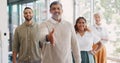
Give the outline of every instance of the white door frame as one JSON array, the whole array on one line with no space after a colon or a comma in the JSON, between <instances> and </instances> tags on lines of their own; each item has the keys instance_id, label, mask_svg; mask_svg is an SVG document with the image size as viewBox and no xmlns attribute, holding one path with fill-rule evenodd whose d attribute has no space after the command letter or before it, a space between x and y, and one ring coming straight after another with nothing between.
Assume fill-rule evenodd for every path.
<instances>
[{"instance_id":1,"label":"white door frame","mask_svg":"<svg viewBox=\"0 0 120 63\"><path fill-rule=\"evenodd\" d=\"M0 30L1 38L0 39L1 39L0 43L1 41L0 46L0 63L8 63L8 36L9 38L8 34L9 36L8 29L8 21L7 8L7 0L0 0L0 15L1 13L0 18Z\"/></svg>"}]
</instances>

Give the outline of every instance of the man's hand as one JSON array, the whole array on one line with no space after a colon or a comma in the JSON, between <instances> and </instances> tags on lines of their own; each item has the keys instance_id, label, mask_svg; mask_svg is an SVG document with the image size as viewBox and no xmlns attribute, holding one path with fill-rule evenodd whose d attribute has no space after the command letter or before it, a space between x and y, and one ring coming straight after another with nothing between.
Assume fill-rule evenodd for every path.
<instances>
[{"instance_id":1,"label":"man's hand","mask_svg":"<svg viewBox=\"0 0 120 63\"><path fill-rule=\"evenodd\" d=\"M54 33L54 27L53 29L47 36L47 38L53 46L55 46L55 42Z\"/></svg>"}]
</instances>

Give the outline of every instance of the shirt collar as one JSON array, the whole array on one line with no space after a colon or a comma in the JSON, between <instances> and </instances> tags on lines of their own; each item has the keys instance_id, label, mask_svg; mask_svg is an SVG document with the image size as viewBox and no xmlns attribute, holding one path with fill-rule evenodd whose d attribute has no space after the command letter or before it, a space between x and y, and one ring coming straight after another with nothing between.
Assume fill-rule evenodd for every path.
<instances>
[{"instance_id":1,"label":"shirt collar","mask_svg":"<svg viewBox=\"0 0 120 63\"><path fill-rule=\"evenodd\" d=\"M102 24L98 26L98 25L95 24L95 27L98 28L102 28Z\"/></svg>"},{"instance_id":2,"label":"shirt collar","mask_svg":"<svg viewBox=\"0 0 120 63\"><path fill-rule=\"evenodd\" d=\"M30 27L34 25L35 24L32 20L32 24L28 25L26 21L25 20L24 25L29 27L30 25Z\"/></svg>"},{"instance_id":3,"label":"shirt collar","mask_svg":"<svg viewBox=\"0 0 120 63\"><path fill-rule=\"evenodd\" d=\"M59 22L55 20L52 18L48 19L53 23L55 24L62 23L63 23L63 19L61 17L61 21Z\"/></svg>"}]
</instances>

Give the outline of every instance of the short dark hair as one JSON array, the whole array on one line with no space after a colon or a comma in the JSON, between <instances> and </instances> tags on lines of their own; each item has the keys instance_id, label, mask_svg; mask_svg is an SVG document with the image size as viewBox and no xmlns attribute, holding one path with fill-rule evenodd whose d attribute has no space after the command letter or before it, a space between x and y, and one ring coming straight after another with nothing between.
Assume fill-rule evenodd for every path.
<instances>
[{"instance_id":1,"label":"short dark hair","mask_svg":"<svg viewBox=\"0 0 120 63\"><path fill-rule=\"evenodd\" d=\"M58 1L55 1L50 4L50 8L53 6L51 5L55 5L59 4L62 8L62 4Z\"/></svg>"},{"instance_id":2,"label":"short dark hair","mask_svg":"<svg viewBox=\"0 0 120 63\"><path fill-rule=\"evenodd\" d=\"M25 6L24 11L27 9L29 9L33 11L30 7L26 7Z\"/></svg>"}]
</instances>

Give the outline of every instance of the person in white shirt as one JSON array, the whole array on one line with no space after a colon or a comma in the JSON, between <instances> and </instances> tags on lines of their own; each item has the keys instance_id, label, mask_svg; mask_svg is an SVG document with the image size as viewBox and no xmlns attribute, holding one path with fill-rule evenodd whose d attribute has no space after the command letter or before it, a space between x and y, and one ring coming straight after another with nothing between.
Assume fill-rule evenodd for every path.
<instances>
[{"instance_id":1,"label":"person in white shirt","mask_svg":"<svg viewBox=\"0 0 120 63\"><path fill-rule=\"evenodd\" d=\"M103 26L101 22L101 18L99 13L95 13L94 15L95 21L95 23L92 27L91 25L91 30L98 36L100 37L101 41L103 44L102 49L95 55L96 63L107 63L106 59L107 61L106 56L106 49L104 45L108 40L108 33L107 29ZM95 45L92 47L95 48L97 46Z\"/></svg>"},{"instance_id":2,"label":"person in white shirt","mask_svg":"<svg viewBox=\"0 0 120 63\"><path fill-rule=\"evenodd\" d=\"M52 15L52 17L46 21L41 23L40 26L40 37L41 35L40 39L42 39L39 41L43 42L43 46L42 53L43 51L42 58L42 63L73 63L72 56L72 52L75 60L75 63L81 63L80 55L79 50L80 52L79 48L76 35L75 33L74 26L73 26L68 22L62 18L61 17L63 16L61 16L63 12L62 6L60 2L59 1L55 1L51 3L50 8L50 12Z\"/></svg>"},{"instance_id":3,"label":"person in white shirt","mask_svg":"<svg viewBox=\"0 0 120 63\"><path fill-rule=\"evenodd\" d=\"M75 29L77 37L79 43L79 47L81 51L80 50L81 55L81 59L82 59L81 63L95 63L95 60L93 55L97 53L101 48L102 45L100 41L100 38L95 35L93 34L95 33L91 33L93 32L89 29L88 28L86 24L87 24L86 21L87 20L83 17L78 17L78 20L77 18L76 23L74 27L75 27ZM97 48L93 50L92 48L93 44L97 44L98 46L99 47L95 47Z\"/></svg>"}]
</instances>

